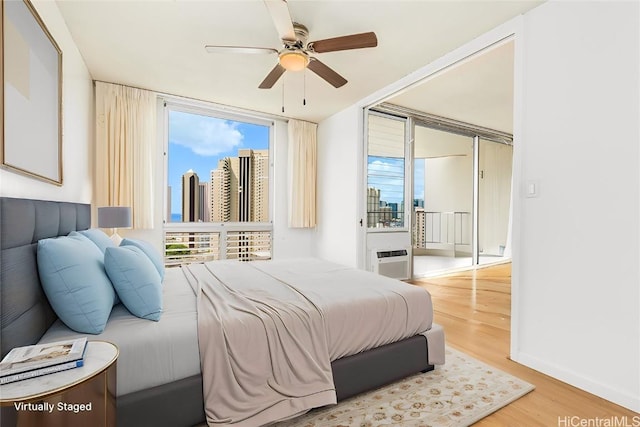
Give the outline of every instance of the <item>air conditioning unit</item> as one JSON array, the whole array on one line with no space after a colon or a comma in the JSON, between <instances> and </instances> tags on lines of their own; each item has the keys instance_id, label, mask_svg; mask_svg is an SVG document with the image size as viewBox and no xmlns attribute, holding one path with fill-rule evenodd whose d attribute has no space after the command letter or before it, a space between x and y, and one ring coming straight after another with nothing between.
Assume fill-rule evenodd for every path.
<instances>
[{"instance_id":1,"label":"air conditioning unit","mask_svg":"<svg viewBox=\"0 0 640 427\"><path fill-rule=\"evenodd\" d=\"M396 250L376 250L372 251L372 255L371 264L374 272L381 275L402 280L409 279L409 257L407 249L398 249Z\"/></svg>"}]
</instances>

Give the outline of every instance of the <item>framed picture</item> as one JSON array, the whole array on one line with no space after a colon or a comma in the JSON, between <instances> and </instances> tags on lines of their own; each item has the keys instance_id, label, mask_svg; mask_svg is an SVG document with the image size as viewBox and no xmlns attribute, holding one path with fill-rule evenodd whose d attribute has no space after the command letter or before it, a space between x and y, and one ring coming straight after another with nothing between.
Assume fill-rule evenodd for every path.
<instances>
[{"instance_id":1,"label":"framed picture","mask_svg":"<svg viewBox=\"0 0 640 427\"><path fill-rule=\"evenodd\" d=\"M62 154L62 52L29 0L1 1L0 14L3 23L0 38L2 49L2 56L0 64L0 76L3 83L0 93L0 160L3 168L62 186L63 177Z\"/></svg>"}]
</instances>

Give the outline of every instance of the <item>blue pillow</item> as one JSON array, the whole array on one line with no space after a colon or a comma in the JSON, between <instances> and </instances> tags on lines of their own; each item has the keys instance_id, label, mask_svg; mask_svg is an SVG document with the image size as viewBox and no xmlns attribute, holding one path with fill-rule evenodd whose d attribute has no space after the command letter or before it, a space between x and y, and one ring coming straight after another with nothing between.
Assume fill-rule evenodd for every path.
<instances>
[{"instance_id":1,"label":"blue pillow","mask_svg":"<svg viewBox=\"0 0 640 427\"><path fill-rule=\"evenodd\" d=\"M161 278L164 279L165 270L163 258L153 246L147 242L141 240L124 238L120 244L120 246L133 246L139 248L152 262L156 268Z\"/></svg>"},{"instance_id":2,"label":"blue pillow","mask_svg":"<svg viewBox=\"0 0 640 427\"><path fill-rule=\"evenodd\" d=\"M105 252L104 263L105 269L120 299L127 309L134 315L141 318L158 321L162 313L162 294L161 277L152 262L142 250L135 246L128 245L119 247L108 247Z\"/></svg>"},{"instance_id":3,"label":"blue pillow","mask_svg":"<svg viewBox=\"0 0 640 427\"><path fill-rule=\"evenodd\" d=\"M110 237L101 230L96 228L85 230L77 232L72 232L69 234L79 233L83 235L93 242L104 254L106 248L109 247L117 246L111 239Z\"/></svg>"},{"instance_id":4,"label":"blue pillow","mask_svg":"<svg viewBox=\"0 0 640 427\"><path fill-rule=\"evenodd\" d=\"M37 246L37 254L38 270L44 291L53 309L61 320L70 328L80 333L99 334L104 330L113 306L116 300L116 295L112 285L104 270L102 252L93 242L79 233L73 235L40 240Z\"/></svg>"},{"instance_id":5,"label":"blue pillow","mask_svg":"<svg viewBox=\"0 0 640 427\"><path fill-rule=\"evenodd\" d=\"M98 229L91 229L87 230L79 231L74 231L70 232L68 236L80 235L85 237L95 244L101 251L104 254L105 249L108 247L112 247L117 246L102 230ZM116 298L114 305L120 303L117 293Z\"/></svg>"}]
</instances>

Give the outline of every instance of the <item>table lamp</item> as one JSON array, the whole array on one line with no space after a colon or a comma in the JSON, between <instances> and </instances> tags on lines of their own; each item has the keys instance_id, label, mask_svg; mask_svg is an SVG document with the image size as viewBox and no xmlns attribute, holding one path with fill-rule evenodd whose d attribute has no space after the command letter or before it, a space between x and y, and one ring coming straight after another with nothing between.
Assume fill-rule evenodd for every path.
<instances>
[{"instance_id":1,"label":"table lamp","mask_svg":"<svg viewBox=\"0 0 640 427\"><path fill-rule=\"evenodd\" d=\"M98 207L98 228L110 228L114 231L111 237L112 241L118 246L123 239L117 233L117 228L126 228L131 227L132 222L131 219L131 207L112 206L107 207Z\"/></svg>"}]
</instances>

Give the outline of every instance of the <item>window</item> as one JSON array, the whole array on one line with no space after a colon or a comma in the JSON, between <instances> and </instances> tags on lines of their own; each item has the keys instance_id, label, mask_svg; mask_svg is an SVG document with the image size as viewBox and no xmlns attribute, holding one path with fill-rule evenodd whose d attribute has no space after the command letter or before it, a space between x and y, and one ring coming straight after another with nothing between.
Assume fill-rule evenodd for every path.
<instances>
[{"instance_id":1,"label":"window","mask_svg":"<svg viewBox=\"0 0 640 427\"><path fill-rule=\"evenodd\" d=\"M367 186L367 228L404 228L404 209L405 187L404 183L405 167L405 120L398 118L370 112L368 116Z\"/></svg>"},{"instance_id":2,"label":"window","mask_svg":"<svg viewBox=\"0 0 640 427\"><path fill-rule=\"evenodd\" d=\"M168 147L167 170L168 177L167 222L269 222L269 150L270 126L222 118L211 115L168 109Z\"/></svg>"},{"instance_id":3,"label":"window","mask_svg":"<svg viewBox=\"0 0 640 427\"><path fill-rule=\"evenodd\" d=\"M168 265L191 261L203 261L215 259L235 258L243 260L269 259L271 255L271 221L270 184L271 180L270 141L272 133L272 123L258 118L254 120L243 116L228 115L215 110L168 103L166 107L167 140L166 181L165 261Z\"/></svg>"}]
</instances>

